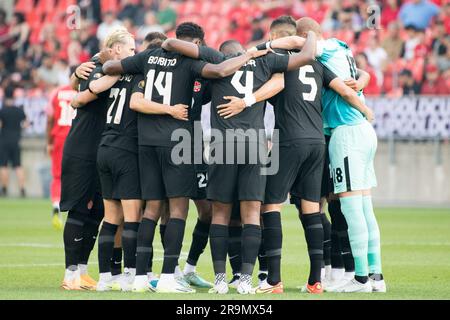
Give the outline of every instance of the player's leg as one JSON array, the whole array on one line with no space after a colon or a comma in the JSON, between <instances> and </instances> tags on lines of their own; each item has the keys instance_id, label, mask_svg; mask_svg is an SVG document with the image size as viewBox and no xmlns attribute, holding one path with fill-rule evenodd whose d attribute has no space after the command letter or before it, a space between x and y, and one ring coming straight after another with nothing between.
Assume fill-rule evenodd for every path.
<instances>
[{"instance_id":1,"label":"player's leg","mask_svg":"<svg viewBox=\"0 0 450 320\"><path fill-rule=\"evenodd\" d=\"M121 202L124 214L124 223L122 235L122 243L124 259L124 270L123 275L121 278L121 287L122 291L131 291L136 273L136 261L137 239L141 216L141 210L142 204L141 200L135 199L129 199L127 200L121 200Z\"/></svg>"},{"instance_id":2,"label":"player's leg","mask_svg":"<svg viewBox=\"0 0 450 320\"><path fill-rule=\"evenodd\" d=\"M242 237L242 226L240 218L240 209L239 202L235 201L233 205L229 227L228 251L228 255L233 275L232 279L229 282L229 286L233 288L237 288L240 278L241 273L242 257L241 253Z\"/></svg>"},{"instance_id":3,"label":"player's leg","mask_svg":"<svg viewBox=\"0 0 450 320\"><path fill-rule=\"evenodd\" d=\"M80 283L80 270L78 269L79 255L82 249L83 229L85 217L85 214L73 210L69 210L63 232L64 249L65 257L65 273L62 288L68 290L81 290Z\"/></svg>"},{"instance_id":4,"label":"player's leg","mask_svg":"<svg viewBox=\"0 0 450 320\"><path fill-rule=\"evenodd\" d=\"M148 274L150 261L152 260L153 246L153 241L157 224L161 213L161 208L164 201L158 200L148 200L146 204L143 217L139 226L137 237L136 262L136 274L132 290L135 292L144 292L150 290L150 287Z\"/></svg>"},{"instance_id":5,"label":"player's leg","mask_svg":"<svg viewBox=\"0 0 450 320\"><path fill-rule=\"evenodd\" d=\"M348 226L348 234L355 265L355 278L336 288L329 288L328 291L347 292L371 292L372 288L369 281L368 274L368 240L369 236L364 214L362 190L364 190L364 183L366 160L365 144L369 141L364 141L364 132L360 124L357 126L345 126L335 129L330 141L330 161L332 169L334 182L334 192L339 195L341 209Z\"/></svg>"},{"instance_id":6,"label":"player's leg","mask_svg":"<svg viewBox=\"0 0 450 320\"><path fill-rule=\"evenodd\" d=\"M232 203L225 203L218 201L212 201L212 221L210 229L210 246L214 272L215 276L214 287L208 291L211 293L224 294L228 293L228 286L226 278L226 260L228 248L229 230L228 226L230 221L232 207Z\"/></svg>"},{"instance_id":7,"label":"player's leg","mask_svg":"<svg viewBox=\"0 0 450 320\"><path fill-rule=\"evenodd\" d=\"M12 149L11 154L12 152L12 157L11 161L16 174L21 198L25 198L26 197L25 184L25 172L22 166L21 165L21 152L19 143L17 142L18 143L11 146Z\"/></svg>"},{"instance_id":8,"label":"player's leg","mask_svg":"<svg viewBox=\"0 0 450 320\"><path fill-rule=\"evenodd\" d=\"M109 291L114 289L113 284L111 270L111 262L113 255L114 245L116 233L123 220L123 210L120 201L109 199L104 199L105 217L98 238L98 251L99 273L99 280L97 284L97 291Z\"/></svg>"},{"instance_id":9,"label":"player's leg","mask_svg":"<svg viewBox=\"0 0 450 320\"><path fill-rule=\"evenodd\" d=\"M204 199L200 200L193 200L197 208L198 216L197 222L194 228L191 245L183 272L185 280L191 285L202 288L211 288L212 284L202 278L196 271L196 267L199 257L203 252L208 242L209 232L212 216L212 207L210 201Z\"/></svg>"},{"instance_id":10,"label":"player's leg","mask_svg":"<svg viewBox=\"0 0 450 320\"><path fill-rule=\"evenodd\" d=\"M323 262L321 272L321 281L324 286L328 283L331 278L331 224L324 210L326 199L322 197L320 204L320 211L323 229L324 231L323 252L324 250L323 258Z\"/></svg>"},{"instance_id":11,"label":"player's leg","mask_svg":"<svg viewBox=\"0 0 450 320\"><path fill-rule=\"evenodd\" d=\"M261 243L260 246L258 254L258 263L259 267L258 274L258 286L259 286L267 281L268 273L267 257L266 254L264 240L264 233L262 233ZM264 228L262 219L262 215L261 217L260 223L262 231Z\"/></svg>"},{"instance_id":12,"label":"player's leg","mask_svg":"<svg viewBox=\"0 0 450 320\"><path fill-rule=\"evenodd\" d=\"M114 244L113 255L111 261L111 273L113 282L114 282L118 281L122 273L122 259L123 255L122 244L122 238L123 224L121 224L118 229L114 240Z\"/></svg>"},{"instance_id":13,"label":"player's leg","mask_svg":"<svg viewBox=\"0 0 450 320\"><path fill-rule=\"evenodd\" d=\"M50 188L50 194L53 208L52 223L55 229L59 230L63 228L63 223L62 219L59 205L61 196L61 174L62 156L64 141L59 141L63 139L58 139L54 141L53 149L51 156L51 166L52 180Z\"/></svg>"},{"instance_id":14,"label":"player's leg","mask_svg":"<svg viewBox=\"0 0 450 320\"><path fill-rule=\"evenodd\" d=\"M8 193L9 178L8 165L8 161L9 155L7 151L6 145L2 142L0 142L0 147L2 150L2 152L0 152L0 183L1 187L0 196L6 197Z\"/></svg>"}]
</instances>

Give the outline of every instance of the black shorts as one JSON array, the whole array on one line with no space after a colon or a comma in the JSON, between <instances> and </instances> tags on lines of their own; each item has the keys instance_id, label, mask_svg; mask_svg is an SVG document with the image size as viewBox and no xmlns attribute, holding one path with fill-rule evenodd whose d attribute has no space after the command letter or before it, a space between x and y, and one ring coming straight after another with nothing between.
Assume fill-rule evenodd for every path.
<instances>
[{"instance_id":1,"label":"black shorts","mask_svg":"<svg viewBox=\"0 0 450 320\"><path fill-rule=\"evenodd\" d=\"M322 178L321 191L321 197L327 197L327 196L334 191L332 176L331 178L330 171L330 166L329 151L328 149L329 143L331 136L325 135L326 144L324 160L324 166Z\"/></svg>"},{"instance_id":2,"label":"black shorts","mask_svg":"<svg viewBox=\"0 0 450 320\"><path fill-rule=\"evenodd\" d=\"M325 144L311 144L299 143L286 146L280 146L279 151L279 167L278 172L274 175L267 176L267 183L265 193L264 204L276 204L285 202L289 193L301 199L314 202L319 202L321 197L321 184L324 164Z\"/></svg>"},{"instance_id":3,"label":"black shorts","mask_svg":"<svg viewBox=\"0 0 450 320\"><path fill-rule=\"evenodd\" d=\"M21 165L21 154L19 141L4 141L0 142L0 167L5 167L9 164L14 168L20 167Z\"/></svg>"},{"instance_id":4,"label":"black shorts","mask_svg":"<svg viewBox=\"0 0 450 320\"><path fill-rule=\"evenodd\" d=\"M104 211L99 178L95 161L91 161L68 155L63 152L61 182L61 196L60 207L61 211L67 211L72 210L77 212L89 214L93 212L97 214Z\"/></svg>"},{"instance_id":5,"label":"black shorts","mask_svg":"<svg viewBox=\"0 0 450 320\"><path fill-rule=\"evenodd\" d=\"M196 187L195 168L193 164L174 164L171 158L171 147L153 146L139 146L139 164L141 183L141 194L143 200L163 200L167 198L186 197L191 198L195 196L196 192Z\"/></svg>"},{"instance_id":6,"label":"black shorts","mask_svg":"<svg viewBox=\"0 0 450 320\"><path fill-rule=\"evenodd\" d=\"M104 199L112 200L133 199L141 199L138 158L138 154L118 148L103 145L99 147L97 155L97 166L101 184L102 195Z\"/></svg>"}]
</instances>

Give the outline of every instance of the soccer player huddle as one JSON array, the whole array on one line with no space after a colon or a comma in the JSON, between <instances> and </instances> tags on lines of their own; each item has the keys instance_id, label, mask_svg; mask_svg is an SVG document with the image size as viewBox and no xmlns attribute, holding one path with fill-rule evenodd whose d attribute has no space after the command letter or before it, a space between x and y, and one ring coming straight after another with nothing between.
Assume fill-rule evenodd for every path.
<instances>
[{"instance_id":1,"label":"soccer player huddle","mask_svg":"<svg viewBox=\"0 0 450 320\"><path fill-rule=\"evenodd\" d=\"M373 209L370 191L376 184L373 162L377 146L377 137L370 123L373 119L372 111L365 105L362 91L369 81L369 75L356 67L350 48L339 39L323 39L320 25L312 19L282 16L272 21L269 41L246 51L238 41L225 41L217 51L205 45L203 28L193 23L181 23L176 30L176 40L159 33L149 34L140 53L135 54L135 39L126 29L117 29L108 36L100 53L76 69L71 79L73 87L79 88L70 103L75 112L62 155L60 211L68 211L64 232L66 269L62 287L68 290L81 290L180 293L195 293L194 287L208 288L211 294L226 294L232 286L241 294L284 293L281 275L282 230L281 213L288 196L297 209L304 230L310 262L309 274L301 291L316 294L324 292L385 292L380 255L380 235ZM187 260L183 271L178 265L183 241L190 200L194 200L198 215ZM196 271L196 265L209 240L215 283L204 280ZM153 242L158 222L164 254L162 269L159 278L153 271ZM99 281L95 281L87 274L87 264L98 234ZM274 105L275 129L270 140L266 134L264 118L267 101ZM210 129L202 131L200 123L202 108L210 108ZM252 281L256 260L259 260L258 285L253 287ZM234 276L228 281L226 271L228 255ZM331 219L331 225L323 211L326 201Z\"/></svg>"}]
</instances>

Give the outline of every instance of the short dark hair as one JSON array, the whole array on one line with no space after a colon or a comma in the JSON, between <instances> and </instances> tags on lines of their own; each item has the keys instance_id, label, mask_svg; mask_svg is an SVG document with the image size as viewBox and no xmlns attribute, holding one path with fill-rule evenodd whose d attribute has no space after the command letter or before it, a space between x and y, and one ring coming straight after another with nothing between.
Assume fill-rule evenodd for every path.
<instances>
[{"instance_id":1,"label":"short dark hair","mask_svg":"<svg viewBox=\"0 0 450 320\"><path fill-rule=\"evenodd\" d=\"M240 42L234 39L229 39L231 40L227 40L222 43L219 47L219 51L222 51L223 50L228 46L236 44L240 45Z\"/></svg>"},{"instance_id":2,"label":"short dark hair","mask_svg":"<svg viewBox=\"0 0 450 320\"><path fill-rule=\"evenodd\" d=\"M167 39L167 37L164 33L158 32L151 32L147 34L144 39L145 42L151 42L158 39L163 41Z\"/></svg>"},{"instance_id":3,"label":"short dark hair","mask_svg":"<svg viewBox=\"0 0 450 320\"><path fill-rule=\"evenodd\" d=\"M272 21L271 26L270 24L270 29L272 29L280 25L291 25L295 28L297 27L295 19L291 16L287 15L282 15L284 16L281 16Z\"/></svg>"},{"instance_id":4,"label":"short dark hair","mask_svg":"<svg viewBox=\"0 0 450 320\"><path fill-rule=\"evenodd\" d=\"M192 22L185 22L177 26L176 31L176 38L189 38L193 39L197 38L203 41L205 35L204 31L201 26Z\"/></svg>"}]
</instances>

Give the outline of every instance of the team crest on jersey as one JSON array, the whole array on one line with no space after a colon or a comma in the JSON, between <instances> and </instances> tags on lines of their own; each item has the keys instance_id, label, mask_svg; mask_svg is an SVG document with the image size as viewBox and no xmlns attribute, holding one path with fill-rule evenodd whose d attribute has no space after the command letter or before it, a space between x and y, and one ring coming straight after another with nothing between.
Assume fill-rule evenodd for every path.
<instances>
[{"instance_id":1,"label":"team crest on jersey","mask_svg":"<svg viewBox=\"0 0 450 320\"><path fill-rule=\"evenodd\" d=\"M194 86L194 92L198 93L199 92L201 91L201 86L202 86L200 82L199 81L195 81Z\"/></svg>"},{"instance_id":2,"label":"team crest on jersey","mask_svg":"<svg viewBox=\"0 0 450 320\"><path fill-rule=\"evenodd\" d=\"M93 78L96 79L98 79L102 77L104 75L101 73L98 73L94 74Z\"/></svg>"},{"instance_id":3,"label":"team crest on jersey","mask_svg":"<svg viewBox=\"0 0 450 320\"><path fill-rule=\"evenodd\" d=\"M138 85L138 86L140 89L144 89L145 87L145 80L141 80Z\"/></svg>"}]
</instances>

